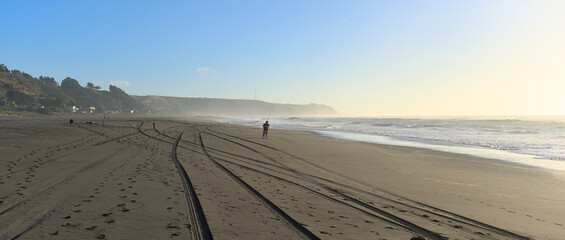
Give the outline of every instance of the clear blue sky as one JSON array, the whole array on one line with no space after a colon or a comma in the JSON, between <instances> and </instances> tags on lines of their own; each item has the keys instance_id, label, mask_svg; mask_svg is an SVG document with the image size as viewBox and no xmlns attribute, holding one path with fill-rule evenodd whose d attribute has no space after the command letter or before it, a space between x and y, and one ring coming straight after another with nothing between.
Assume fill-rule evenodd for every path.
<instances>
[{"instance_id":1,"label":"clear blue sky","mask_svg":"<svg viewBox=\"0 0 565 240\"><path fill-rule=\"evenodd\" d=\"M311 102L331 105L342 113L352 115L500 115L565 114L565 1L499 1L495 0L443 1L322 1L4 1L1 5L0 62L12 69L22 70L36 76L42 75L54 77L59 82L67 76L77 79L82 85L92 82L107 90L108 84L117 85L130 94L249 99L256 99L273 102L306 104Z\"/></svg>"}]
</instances>

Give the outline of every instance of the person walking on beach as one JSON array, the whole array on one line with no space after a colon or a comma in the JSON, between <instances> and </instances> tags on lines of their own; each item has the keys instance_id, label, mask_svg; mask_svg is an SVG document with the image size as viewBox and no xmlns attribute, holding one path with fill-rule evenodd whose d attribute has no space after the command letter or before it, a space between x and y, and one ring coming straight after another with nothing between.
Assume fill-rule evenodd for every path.
<instances>
[{"instance_id":1,"label":"person walking on beach","mask_svg":"<svg viewBox=\"0 0 565 240\"><path fill-rule=\"evenodd\" d=\"M263 125L263 137L261 138L268 138L267 133L268 135L269 124L267 120Z\"/></svg>"}]
</instances>

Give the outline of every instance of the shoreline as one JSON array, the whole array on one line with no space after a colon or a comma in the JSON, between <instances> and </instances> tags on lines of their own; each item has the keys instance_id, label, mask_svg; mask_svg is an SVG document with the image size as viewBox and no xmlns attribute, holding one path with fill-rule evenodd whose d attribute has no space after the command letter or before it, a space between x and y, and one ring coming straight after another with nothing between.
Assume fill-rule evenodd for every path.
<instances>
[{"instance_id":1,"label":"shoreline","mask_svg":"<svg viewBox=\"0 0 565 240\"><path fill-rule=\"evenodd\" d=\"M565 203L559 195L565 194L565 172L537 167L497 159L417 147L390 145L347 140L321 136L311 130L271 129L269 142L273 139L276 131L288 139L295 134L314 137L309 141L293 144L291 148L301 148L312 145L317 147L309 151L319 153L311 155L313 160L322 158L329 162L332 171L341 172L348 176L354 176L355 181L374 186L413 199L419 199L433 206L437 204L463 214L487 221L492 221L495 226L505 226L521 232L536 232L533 238L548 239L560 239L559 234L565 234L564 224L557 219L565 214L558 206ZM364 167L348 170L345 162L333 158L340 155L346 159L356 156L357 160L361 160ZM544 223L548 221L525 212L531 211L536 212L544 208L544 214L551 217L555 222L540 228L539 222ZM522 211L519 227L506 225L508 220L518 221L514 215ZM375 162L376 155L368 155L367 151L380 154L387 157ZM336 151L352 147L359 151L348 150L341 154ZM493 202L500 204L499 209L495 211ZM380 170L372 163L387 167ZM561 229L551 231L552 225ZM257 128L243 125L234 124L246 128ZM464 205L472 201L473 205ZM327 144L332 147L323 147Z\"/></svg>"},{"instance_id":2,"label":"shoreline","mask_svg":"<svg viewBox=\"0 0 565 240\"><path fill-rule=\"evenodd\" d=\"M384 136L349 132L327 131L321 131L313 130L311 131L323 137L338 139L357 142L370 143L384 145L408 147L425 149L449 153L459 154L472 156L524 166L551 171L565 172L565 162L557 160L544 159L534 155L518 154L501 150L468 146L445 145L414 141L399 140Z\"/></svg>"},{"instance_id":3,"label":"shoreline","mask_svg":"<svg viewBox=\"0 0 565 240\"><path fill-rule=\"evenodd\" d=\"M493 212L485 212L486 209L493 209L493 202L508 204L499 208L500 212L495 222L503 224L521 210L535 211L546 208L556 210L544 212L549 216L554 216L555 226L563 226L557 219L564 214L554 204L565 204L558 196L564 194L565 178L565 172L543 169L502 160L479 157L470 155L446 152L421 148L386 145L328 138L327 142L336 142L340 145L355 146L360 144L362 149L370 149L389 158L378 162L386 169L371 168L374 172L368 171L360 172L363 168L356 168L347 174L351 176L357 176L366 183L382 182L379 186L404 196L408 196L412 199L421 199L432 205L440 204L461 213L466 213L477 218L483 218L482 214L488 216L485 220L492 218ZM365 166L369 166L377 156L348 152L352 155L362 155L357 158L363 160ZM337 162L334 167L334 171L341 171L344 163ZM533 218L534 214L523 213L522 217ZM527 223L518 229L533 229ZM472 205L459 205L467 202L476 202ZM369 177L373 174L382 176L380 177ZM492 197L485 197L484 194L495 195ZM548 238L557 239L557 235ZM563 227L560 232L565 234ZM537 231L544 229L540 227Z\"/></svg>"},{"instance_id":4,"label":"shoreline","mask_svg":"<svg viewBox=\"0 0 565 240\"><path fill-rule=\"evenodd\" d=\"M446 142L447 143L422 140L416 139L410 140L389 136L374 134L343 130L329 130L313 128L302 126L294 127L288 126L283 123L283 127L275 127L276 129L287 130L307 131L315 133L320 136L351 141L388 145L411 147L428 149L437 151L462 154L502 161L552 171L565 172L565 160L560 160L545 158L531 154L517 153L505 150L490 148L479 146L459 144ZM256 127L256 125L246 122L236 122L235 124L243 126L249 126ZM228 123L224 121L219 120L219 122Z\"/></svg>"}]
</instances>

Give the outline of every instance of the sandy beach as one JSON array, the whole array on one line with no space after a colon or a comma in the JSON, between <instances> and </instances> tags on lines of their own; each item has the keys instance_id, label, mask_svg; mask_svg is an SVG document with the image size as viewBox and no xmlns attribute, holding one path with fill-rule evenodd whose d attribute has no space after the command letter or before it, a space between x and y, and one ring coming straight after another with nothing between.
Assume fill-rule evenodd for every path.
<instances>
[{"instance_id":1,"label":"sandy beach","mask_svg":"<svg viewBox=\"0 0 565 240\"><path fill-rule=\"evenodd\" d=\"M563 239L565 232L565 173L533 168L496 160L424 149L353 142L322 137L310 132L271 129L267 140L261 138L262 129L198 119L131 117L112 117L102 122L102 116L79 116L72 125L68 117L1 117L0 123L0 239L366 239L410 239L418 236L429 239Z\"/></svg>"}]
</instances>

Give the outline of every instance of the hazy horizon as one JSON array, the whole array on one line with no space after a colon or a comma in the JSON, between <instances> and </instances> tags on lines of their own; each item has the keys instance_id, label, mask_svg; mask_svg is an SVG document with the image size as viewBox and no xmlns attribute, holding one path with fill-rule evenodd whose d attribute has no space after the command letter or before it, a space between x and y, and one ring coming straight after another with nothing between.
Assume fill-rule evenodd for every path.
<instances>
[{"instance_id":1,"label":"hazy horizon","mask_svg":"<svg viewBox=\"0 0 565 240\"><path fill-rule=\"evenodd\" d=\"M538 1L314 1L220 1L216 2L154 1L111 1L79 2L66 0L53 2L39 1L10 1L3 3L4 12L0 17L5 35L0 40L0 62L12 69L22 70L36 77L41 75L53 77L59 82L66 77L75 78L84 86L88 81L107 89L108 83L117 86L132 95L149 95L260 100L275 103L304 104L314 103L329 105L345 116L383 117L438 116L532 116L565 115L565 35L565 2L548 0Z\"/></svg>"}]
</instances>

